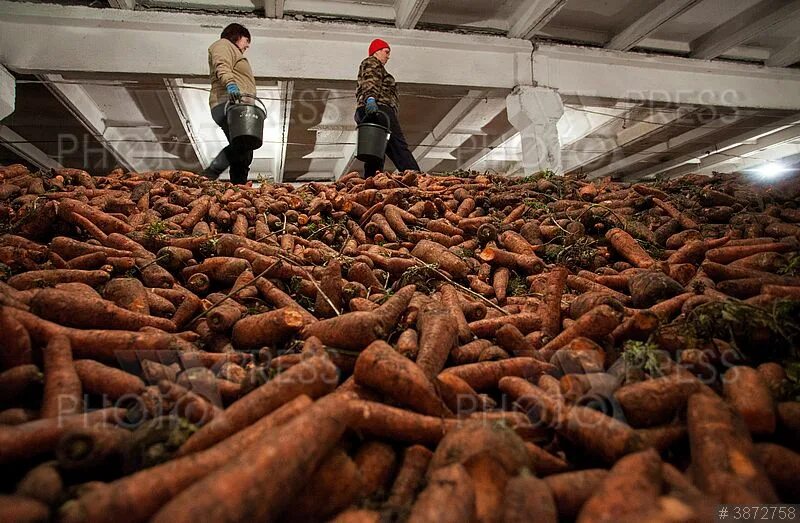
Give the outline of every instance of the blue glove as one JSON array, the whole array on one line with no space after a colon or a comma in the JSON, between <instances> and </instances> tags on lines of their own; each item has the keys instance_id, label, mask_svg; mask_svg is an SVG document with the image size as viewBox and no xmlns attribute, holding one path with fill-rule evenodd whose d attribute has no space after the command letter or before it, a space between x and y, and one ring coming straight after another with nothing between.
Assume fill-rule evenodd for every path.
<instances>
[{"instance_id":1,"label":"blue glove","mask_svg":"<svg viewBox=\"0 0 800 523\"><path fill-rule=\"evenodd\" d=\"M369 97L366 101L365 108L366 114L369 115L377 113L379 109L375 97Z\"/></svg>"},{"instance_id":2,"label":"blue glove","mask_svg":"<svg viewBox=\"0 0 800 523\"><path fill-rule=\"evenodd\" d=\"M237 84L233 83L229 83L226 87L231 103L238 103L241 99L241 93L239 89Z\"/></svg>"}]
</instances>

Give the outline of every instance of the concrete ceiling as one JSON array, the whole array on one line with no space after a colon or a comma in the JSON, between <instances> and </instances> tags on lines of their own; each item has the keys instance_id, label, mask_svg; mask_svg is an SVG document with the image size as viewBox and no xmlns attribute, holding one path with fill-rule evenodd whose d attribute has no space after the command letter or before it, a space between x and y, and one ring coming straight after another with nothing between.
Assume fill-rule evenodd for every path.
<instances>
[{"instance_id":1,"label":"concrete ceiling","mask_svg":"<svg viewBox=\"0 0 800 523\"><path fill-rule=\"evenodd\" d=\"M719 82L711 84L708 106L692 100L637 100L605 94L593 97L563 89L565 113L558 125L565 171L628 178L740 169L795 156L800 152L800 107L754 103L744 108L720 107L717 102L725 84L726 64L753 63L797 71L800 61L800 0L267 0L108 0L55 2L63 6L89 6L98 10L145 13L223 15L247 25L265 17L301 24L287 39L302 38L307 23L324 22L331 28L354 27L352 33L321 30L303 59L315 62L315 75L296 73L305 66L298 63L263 78L254 64L260 92L268 111L263 147L255 153L250 177L255 180L331 180L361 166L354 158L356 133L353 118L355 81L346 79L349 64L355 77L359 52L326 58L336 39L357 39L364 48L372 37L388 35L402 44L387 68L399 78L401 94L401 120L409 145L424 170L449 171L460 169L490 170L510 174L522 172L520 136L506 119L505 100L515 82L470 80L470 55L492 62L483 52L518 37L539 44L570 44L618 50L620 59L632 57L641 71L663 64L643 65L639 53L710 59ZM138 170L169 169L201 170L226 143L223 135L210 118L207 101L208 81L190 67L149 73L113 72L114 60L122 61L125 51L100 49L78 69L56 70L58 60L25 56L28 66L16 69L8 64L18 81L16 111L0 123L1 163L23 160L40 167L55 164L104 172L116 166ZM55 13L42 3L0 2L17 8L17 24L47 24L50 17L80 17L78 12ZM448 58L422 66L408 60L416 39ZM252 49L267 66L281 58L277 52L256 35ZM587 72L583 80L564 79L568 72L550 68L546 77L590 85L602 78ZM762 69L774 79L776 92L786 88L777 69ZM219 32L219 16L203 27L206 32ZM109 20L121 37L128 28L125 22ZM464 40L447 39L437 33L472 34ZM536 81L543 66L531 60ZM189 41L174 33L175 47ZM474 74L492 76L484 64ZM333 71L344 59L344 75ZM736 78L749 76L745 69L738 69ZM526 52L513 51L515 63ZM480 40L486 34L504 38ZM67 149L66 142L82 144ZM0 62L6 62L0 44Z\"/></svg>"}]
</instances>

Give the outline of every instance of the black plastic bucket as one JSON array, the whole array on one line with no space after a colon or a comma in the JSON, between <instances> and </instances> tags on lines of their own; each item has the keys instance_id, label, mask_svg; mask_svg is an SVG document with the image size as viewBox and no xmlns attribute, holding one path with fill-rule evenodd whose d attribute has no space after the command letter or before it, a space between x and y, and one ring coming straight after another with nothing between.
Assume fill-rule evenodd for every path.
<instances>
[{"instance_id":1,"label":"black plastic bucket","mask_svg":"<svg viewBox=\"0 0 800 523\"><path fill-rule=\"evenodd\" d=\"M357 141L356 158L362 162L373 161L382 161L384 158L388 142L391 135L389 128L390 122L389 116L381 110L377 113L383 115L386 121L386 125L364 121L356 126L358 135Z\"/></svg>"},{"instance_id":2,"label":"black plastic bucket","mask_svg":"<svg viewBox=\"0 0 800 523\"><path fill-rule=\"evenodd\" d=\"M229 132L231 144L246 149L255 150L261 147L263 142L263 131L264 123L267 117L266 108L261 100L254 96L244 95L257 101L261 104L261 108L254 104L242 103L227 103L225 111Z\"/></svg>"}]
</instances>

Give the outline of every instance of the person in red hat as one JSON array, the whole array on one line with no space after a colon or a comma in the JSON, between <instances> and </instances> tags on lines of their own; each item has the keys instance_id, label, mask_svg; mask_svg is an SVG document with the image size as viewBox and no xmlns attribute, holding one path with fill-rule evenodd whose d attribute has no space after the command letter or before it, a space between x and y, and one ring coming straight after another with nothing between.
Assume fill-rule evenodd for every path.
<instances>
[{"instance_id":1,"label":"person in red hat","mask_svg":"<svg viewBox=\"0 0 800 523\"><path fill-rule=\"evenodd\" d=\"M356 122L360 123L367 119L383 122L375 116L380 110L388 116L391 134L387 147L386 153L399 171L411 170L420 171L419 166L410 151L398 120L399 104L396 81L394 77L386 71L385 66L389 60L391 51L389 44L381 39L374 39L369 46L369 56L361 62L358 74L358 80L356 96L357 100L357 107L355 115ZM384 160L371 162L366 162L364 168L365 179L384 169Z\"/></svg>"}]
</instances>

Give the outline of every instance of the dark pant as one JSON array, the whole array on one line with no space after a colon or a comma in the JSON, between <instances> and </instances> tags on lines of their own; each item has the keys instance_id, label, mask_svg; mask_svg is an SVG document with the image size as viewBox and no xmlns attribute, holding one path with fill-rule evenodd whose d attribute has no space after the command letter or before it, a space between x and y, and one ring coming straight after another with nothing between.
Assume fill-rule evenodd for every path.
<instances>
[{"instance_id":1,"label":"dark pant","mask_svg":"<svg viewBox=\"0 0 800 523\"><path fill-rule=\"evenodd\" d=\"M379 105L379 109L384 112L389 116L391 134L387 146L386 154L392 161L396 167L400 172L407 170L421 171L419 166L411 153L399 123L395 110L389 106ZM365 162L364 169L364 174L365 178L374 176L376 172L384 170L384 159L378 161L371 161ZM366 118L366 112L364 107L359 107L355 114L355 122L360 123ZM370 116L370 121L374 121L377 123L385 124L385 119L380 115L375 116Z\"/></svg>"},{"instance_id":2,"label":"dark pant","mask_svg":"<svg viewBox=\"0 0 800 523\"><path fill-rule=\"evenodd\" d=\"M229 144L217 156L212 162L209 168L217 176L223 172L229 165L230 169L230 178L232 183L237 184L242 184L246 183L249 171L253 158L253 150L234 146ZM211 115L216 124L220 126L230 144L230 136L227 121L225 115L225 104L219 104L211 109Z\"/></svg>"}]
</instances>

